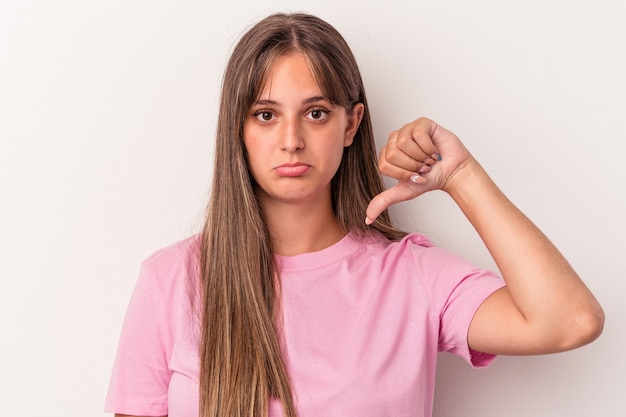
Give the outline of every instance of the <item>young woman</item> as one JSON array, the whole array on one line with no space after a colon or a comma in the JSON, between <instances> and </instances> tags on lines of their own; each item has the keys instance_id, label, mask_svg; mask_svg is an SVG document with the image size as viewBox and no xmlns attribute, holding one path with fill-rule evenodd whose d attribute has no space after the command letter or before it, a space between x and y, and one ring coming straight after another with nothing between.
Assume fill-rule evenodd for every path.
<instances>
[{"instance_id":1,"label":"young woman","mask_svg":"<svg viewBox=\"0 0 626 417\"><path fill-rule=\"evenodd\" d=\"M203 233L159 251L145 261L125 321L106 406L107 410L121 415L152 416L381 416L431 416L437 351L448 351L462 356L475 367L487 366L497 354L522 355L555 352L576 348L597 338L603 326L602 308L551 242L507 199L455 135L428 119L417 119L391 134L377 161L367 101L357 64L346 42L331 25L313 16L301 14L276 14L261 20L242 37L228 63L223 83L211 198ZM394 229L385 210L391 205L437 188L448 193L475 227L498 265L502 278L432 245L424 236ZM380 172L398 180L397 185L384 191Z\"/></svg>"}]
</instances>

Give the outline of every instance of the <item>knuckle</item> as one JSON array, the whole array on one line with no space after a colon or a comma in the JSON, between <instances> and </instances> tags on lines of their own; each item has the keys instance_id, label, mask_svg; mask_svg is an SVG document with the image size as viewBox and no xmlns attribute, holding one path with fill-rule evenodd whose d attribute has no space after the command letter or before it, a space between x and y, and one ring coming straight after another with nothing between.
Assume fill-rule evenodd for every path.
<instances>
[{"instance_id":1,"label":"knuckle","mask_svg":"<svg viewBox=\"0 0 626 417\"><path fill-rule=\"evenodd\" d=\"M394 147L387 147L385 150L385 159L390 160L398 159L397 158L400 153L401 153L398 148Z\"/></svg>"},{"instance_id":2,"label":"knuckle","mask_svg":"<svg viewBox=\"0 0 626 417\"><path fill-rule=\"evenodd\" d=\"M396 141L399 133L400 132L396 130L389 133L387 140L387 144L392 144Z\"/></svg>"},{"instance_id":3,"label":"knuckle","mask_svg":"<svg viewBox=\"0 0 626 417\"><path fill-rule=\"evenodd\" d=\"M379 195L379 201L380 205L382 208L389 207L393 202L387 194L383 193Z\"/></svg>"},{"instance_id":4,"label":"knuckle","mask_svg":"<svg viewBox=\"0 0 626 417\"><path fill-rule=\"evenodd\" d=\"M392 174L392 165L387 162L388 161L382 160L378 162L378 167L379 171L383 174L388 175Z\"/></svg>"},{"instance_id":5,"label":"knuckle","mask_svg":"<svg viewBox=\"0 0 626 417\"><path fill-rule=\"evenodd\" d=\"M411 137L406 135L402 135L398 137L396 141L398 148L403 149L407 147L407 145L413 142L413 137Z\"/></svg>"}]
</instances>

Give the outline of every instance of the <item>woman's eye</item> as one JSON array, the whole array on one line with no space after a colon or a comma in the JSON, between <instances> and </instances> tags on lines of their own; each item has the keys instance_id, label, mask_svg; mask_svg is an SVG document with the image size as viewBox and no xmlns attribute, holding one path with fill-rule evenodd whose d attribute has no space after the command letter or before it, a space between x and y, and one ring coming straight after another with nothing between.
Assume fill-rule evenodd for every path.
<instances>
[{"instance_id":1,"label":"woman's eye","mask_svg":"<svg viewBox=\"0 0 626 417\"><path fill-rule=\"evenodd\" d=\"M263 111L255 113L255 117L260 120L265 121L271 121L273 117L273 114L269 111Z\"/></svg>"},{"instance_id":2,"label":"woman's eye","mask_svg":"<svg viewBox=\"0 0 626 417\"><path fill-rule=\"evenodd\" d=\"M310 118L316 120L322 120L328 115L329 111L322 109L313 109L308 113Z\"/></svg>"}]
</instances>

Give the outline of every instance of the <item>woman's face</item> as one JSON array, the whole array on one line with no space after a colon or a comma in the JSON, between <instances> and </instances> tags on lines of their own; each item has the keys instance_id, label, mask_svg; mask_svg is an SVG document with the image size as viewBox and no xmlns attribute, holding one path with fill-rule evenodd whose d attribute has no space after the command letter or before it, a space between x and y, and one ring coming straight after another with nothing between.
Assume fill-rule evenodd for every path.
<instances>
[{"instance_id":1,"label":"woman's face","mask_svg":"<svg viewBox=\"0 0 626 417\"><path fill-rule=\"evenodd\" d=\"M248 156L249 169L259 188L257 192L262 203L277 201L298 204L324 201L330 203L330 182L337 170L342 158L343 148L351 144L363 114L363 104L357 104L350 116L344 107L332 105L322 94L315 80L305 57L301 54L288 54L277 59L257 100L248 111L244 124L244 143Z\"/></svg>"}]
</instances>

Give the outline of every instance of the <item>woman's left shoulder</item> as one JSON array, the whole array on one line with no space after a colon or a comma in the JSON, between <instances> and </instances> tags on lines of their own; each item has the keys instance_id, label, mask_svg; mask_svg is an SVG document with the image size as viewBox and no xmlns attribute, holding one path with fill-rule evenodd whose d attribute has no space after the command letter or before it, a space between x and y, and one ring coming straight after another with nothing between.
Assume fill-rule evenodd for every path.
<instances>
[{"instance_id":1,"label":"woman's left shoulder","mask_svg":"<svg viewBox=\"0 0 626 417\"><path fill-rule=\"evenodd\" d=\"M412 232L414 233L409 233L402 239L398 243L401 245L409 247L413 247L426 248L433 247L434 245L430 239L426 235L416 232Z\"/></svg>"},{"instance_id":2,"label":"woman's left shoulder","mask_svg":"<svg viewBox=\"0 0 626 417\"><path fill-rule=\"evenodd\" d=\"M364 236L359 239L362 250L358 253L370 260L381 259L386 263L396 263L406 261L418 256L428 256L427 253L436 252L429 249L436 249L436 247L426 235L414 232L408 233L399 239L394 240L378 235L374 235Z\"/></svg>"},{"instance_id":3,"label":"woman's left shoulder","mask_svg":"<svg viewBox=\"0 0 626 417\"><path fill-rule=\"evenodd\" d=\"M421 233L415 232L406 234L402 239L390 242L384 251L385 256L388 260L393 259L397 262L403 260L417 266L418 268L431 274L435 271L447 271L450 273L461 271L470 271L479 269L479 267L458 253L448 248L437 245L427 236Z\"/></svg>"},{"instance_id":4,"label":"woman's left shoulder","mask_svg":"<svg viewBox=\"0 0 626 417\"><path fill-rule=\"evenodd\" d=\"M426 235L415 232L411 232L413 233L408 233L400 239L396 240L391 240L387 241L384 251L388 253L399 252L404 252L436 247L433 243Z\"/></svg>"}]
</instances>

